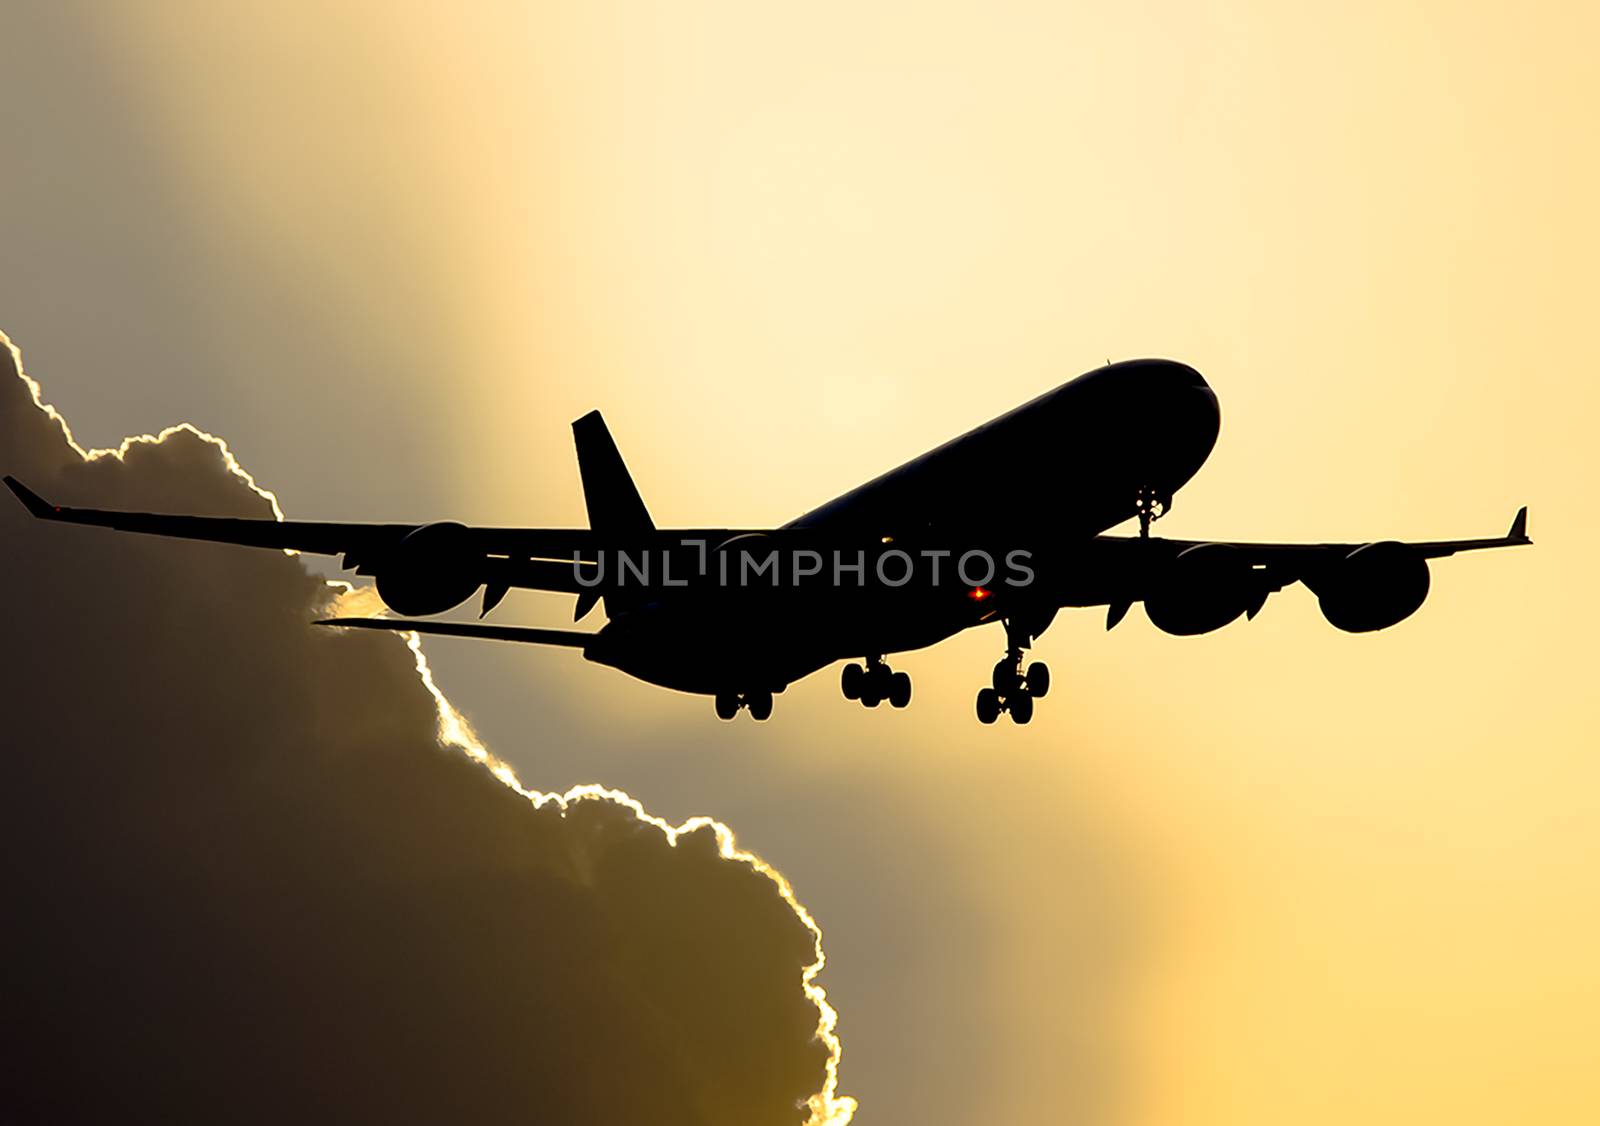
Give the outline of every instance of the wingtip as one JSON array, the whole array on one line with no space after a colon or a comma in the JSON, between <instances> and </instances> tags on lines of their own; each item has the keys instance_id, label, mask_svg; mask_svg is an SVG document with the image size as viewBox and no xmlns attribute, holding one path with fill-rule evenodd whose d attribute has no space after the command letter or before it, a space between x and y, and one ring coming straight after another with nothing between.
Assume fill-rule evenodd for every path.
<instances>
[{"instance_id":1,"label":"wingtip","mask_svg":"<svg viewBox=\"0 0 1600 1126\"><path fill-rule=\"evenodd\" d=\"M1532 543L1527 534L1528 506L1522 506L1517 513L1507 535L1507 539L1523 543Z\"/></svg>"},{"instance_id":2,"label":"wingtip","mask_svg":"<svg viewBox=\"0 0 1600 1126\"><path fill-rule=\"evenodd\" d=\"M7 474L3 479L5 484L34 517L49 518L59 513L59 509L53 506L34 493L13 476Z\"/></svg>"}]
</instances>

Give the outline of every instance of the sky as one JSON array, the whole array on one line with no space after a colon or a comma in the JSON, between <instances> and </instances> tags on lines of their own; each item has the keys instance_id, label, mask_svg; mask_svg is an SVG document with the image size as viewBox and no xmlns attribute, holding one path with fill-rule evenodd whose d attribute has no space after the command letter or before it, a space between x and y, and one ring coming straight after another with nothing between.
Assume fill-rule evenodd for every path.
<instances>
[{"instance_id":1,"label":"sky","mask_svg":"<svg viewBox=\"0 0 1600 1126\"><path fill-rule=\"evenodd\" d=\"M568 5L20 4L1 9L0 326L85 446L186 421L220 436L291 517L579 525L583 512L567 424L600 406L659 524L773 525L1107 359L1167 355L1203 371L1223 407L1218 448L1159 530L1191 539L1363 540L1498 535L1526 502L1535 547L1439 562L1427 606L1393 631L1353 637L1328 628L1301 587L1274 596L1258 618L1194 640L1162 636L1136 612L1109 635L1095 611L1064 613L1037 645L1055 680L1031 727L977 727L971 701L1004 642L981 630L899 661L917 684L909 712L848 706L829 671L784 692L771 723L717 723L706 700L662 692L554 651L437 640L424 647L440 687L494 753L540 792L593 782L622 789L669 822L711 814L784 874L822 928L843 1048L839 1090L860 1100L857 1122L985 1123L1590 1122L1600 1110L1600 846L1592 584L1595 386L1590 335L1597 239L1592 5L1168 4L817 4L791 9L696 1ZM503 621L567 625L566 598L517 593L496 614ZM226 584L245 560L206 555L205 583Z\"/></svg>"},{"instance_id":2,"label":"sky","mask_svg":"<svg viewBox=\"0 0 1600 1126\"><path fill-rule=\"evenodd\" d=\"M359 640L307 629L308 616L370 609L372 591L331 586L284 552L259 552L224 583L211 581L216 553L125 539L86 550L81 528L4 556L8 714L0 836L9 916L0 986L7 1015L0 1104L13 1122L339 1120L521 1122L619 1121L797 1123L804 1103L817 1121L847 1117L851 1104L832 1097L834 1014L812 982L821 967L816 927L781 877L709 819L669 827L625 795L590 788L553 796L524 788L432 685L425 658L399 635ZM12 467L58 494L85 489L127 508L179 508L271 520L274 503L213 437L182 427L94 453L77 446L8 352L0 396L0 429ZM8 504L0 518L8 543L35 530L26 511Z\"/></svg>"}]
</instances>

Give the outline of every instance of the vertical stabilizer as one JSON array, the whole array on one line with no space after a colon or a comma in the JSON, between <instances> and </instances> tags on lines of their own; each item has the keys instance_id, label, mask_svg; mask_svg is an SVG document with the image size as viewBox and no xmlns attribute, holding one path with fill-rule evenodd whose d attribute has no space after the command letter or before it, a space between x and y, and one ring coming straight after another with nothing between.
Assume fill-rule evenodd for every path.
<instances>
[{"instance_id":1,"label":"vertical stabilizer","mask_svg":"<svg viewBox=\"0 0 1600 1126\"><path fill-rule=\"evenodd\" d=\"M597 409L572 423L582 486L591 530L609 539L654 531L653 522L600 413ZM608 585L580 591L573 620L581 620L603 596L608 617L625 611L638 602L643 594L643 587L618 587Z\"/></svg>"},{"instance_id":2,"label":"vertical stabilizer","mask_svg":"<svg viewBox=\"0 0 1600 1126\"><path fill-rule=\"evenodd\" d=\"M597 409L572 423L582 485L591 529L607 535L654 531L654 524L600 413Z\"/></svg>"}]
</instances>

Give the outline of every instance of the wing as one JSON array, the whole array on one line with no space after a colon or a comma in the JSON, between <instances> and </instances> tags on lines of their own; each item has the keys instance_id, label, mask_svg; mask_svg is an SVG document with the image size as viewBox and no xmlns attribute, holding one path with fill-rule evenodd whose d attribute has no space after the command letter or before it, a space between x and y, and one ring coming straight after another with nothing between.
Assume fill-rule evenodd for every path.
<instances>
[{"instance_id":1,"label":"wing","mask_svg":"<svg viewBox=\"0 0 1600 1126\"><path fill-rule=\"evenodd\" d=\"M1153 537L1098 536L1080 549L1067 551L1045 574L1057 606L1109 606L1107 629L1117 625L1131 604L1168 588L1180 559L1196 564L1191 582L1248 590L1244 611L1252 618L1268 595L1301 580L1320 592L1345 561L1372 556L1361 550L1379 543L1324 543L1306 544L1176 540ZM1496 537L1402 543L1381 541L1390 559L1397 553L1422 562L1468 551L1528 545L1527 507L1521 508L1506 534ZM1248 571L1248 583L1240 584L1229 579Z\"/></svg>"},{"instance_id":2,"label":"wing","mask_svg":"<svg viewBox=\"0 0 1600 1126\"><path fill-rule=\"evenodd\" d=\"M513 627L437 621L408 621L372 618L334 618L319 620L313 624L328 627L423 633L436 635L507 641L585 649L593 640L595 635L582 632L529 627Z\"/></svg>"},{"instance_id":3,"label":"wing","mask_svg":"<svg viewBox=\"0 0 1600 1126\"><path fill-rule=\"evenodd\" d=\"M416 526L399 524L355 524L191 516L76 508L51 504L9 475L3 481L35 518L154 535L330 555L349 553L359 555L397 543Z\"/></svg>"},{"instance_id":4,"label":"wing","mask_svg":"<svg viewBox=\"0 0 1600 1126\"><path fill-rule=\"evenodd\" d=\"M1335 556L1343 557L1366 545L1360 543L1285 544L1239 542L1226 545L1251 557L1252 561L1278 567L1291 566L1297 561L1315 561ZM1507 533L1498 537L1437 541L1423 541L1404 544L1415 554L1428 559L1445 557L1465 551L1532 544L1527 534L1528 507L1523 506L1517 513ZM1166 541L1180 549L1197 546L1203 541L1175 541Z\"/></svg>"},{"instance_id":5,"label":"wing","mask_svg":"<svg viewBox=\"0 0 1600 1126\"><path fill-rule=\"evenodd\" d=\"M402 523L338 523L213 517L76 508L52 504L9 475L3 481L33 516L40 519L143 534L343 557L340 565L366 575L408 535L426 525ZM452 525L452 545L489 585L577 593L585 588L576 581L575 560L593 561L601 551L648 551L685 542L719 543L755 530L719 529L683 529L636 533L624 540L582 528L483 528Z\"/></svg>"}]
</instances>

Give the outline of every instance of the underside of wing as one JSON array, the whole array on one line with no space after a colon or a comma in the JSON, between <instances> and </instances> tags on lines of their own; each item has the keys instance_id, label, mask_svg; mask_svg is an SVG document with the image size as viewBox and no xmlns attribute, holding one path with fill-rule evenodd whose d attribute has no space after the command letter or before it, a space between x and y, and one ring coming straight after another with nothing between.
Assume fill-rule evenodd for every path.
<instances>
[{"instance_id":1,"label":"underside of wing","mask_svg":"<svg viewBox=\"0 0 1600 1126\"><path fill-rule=\"evenodd\" d=\"M1504 536L1443 541L1296 544L1173 540L1153 538L1100 536L1079 553L1068 553L1049 575L1061 606L1108 605L1107 629L1117 625L1133 602L1142 602L1151 621L1165 632L1184 636L1209 632L1243 616L1254 617L1271 594L1300 581L1313 591L1328 622L1346 632L1370 632L1397 624L1420 608L1432 586L1429 561L1463 552L1530 544L1525 506Z\"/></svg>"},{"instance_id":2,"label":"underside of wing","mask_svg":"<svg viewBox=\"0 0 1600 1126\"><path fill-rule=\"evenodd\" d=\"M704 559L706 551L735 538L765 534L762 530L716 529L654 529L596 530L577 528L480 528L447 521L428 523L353 523L289 521L106 510L58 505L44 499L9 475L4 484L37 519L140 534L341 557L340 567L375 578L380 596L391 609L411 617L444 612L484 590L483 613L495 607L510 589L529 589L579 595L580 617L604 589L597 564L602 558L627 559L641 568L660 567L664 551Z\"/></svg>"},{"instance_id":3,"label":"underside of wing","mask_svg":"<svg viewBox=\"0 0 1600 1126\"><path fill-rule=\"evenodd\" d=\"M315 624L328 627L401 632L414 632L434 635L496 640L584 649L594 637L591 633L543 628L432 621L416 622L378 618L334 618L319 620Z\"/></svg>"},{"instance_id":4,"label":"underside of wing","mask_svg":"<svg viewBox=\"0 0 1600 1126\"><path fill-rule=\"evenodd\" d=\"M180 515L104 510L53 505L34 493L13 477L7 476L3 480L33 516L41 519L145 534L256 547L335 555L350 552L365 552L400 541L415 526L395 524L350 524Z\"/></svg>"}]
</instances>

